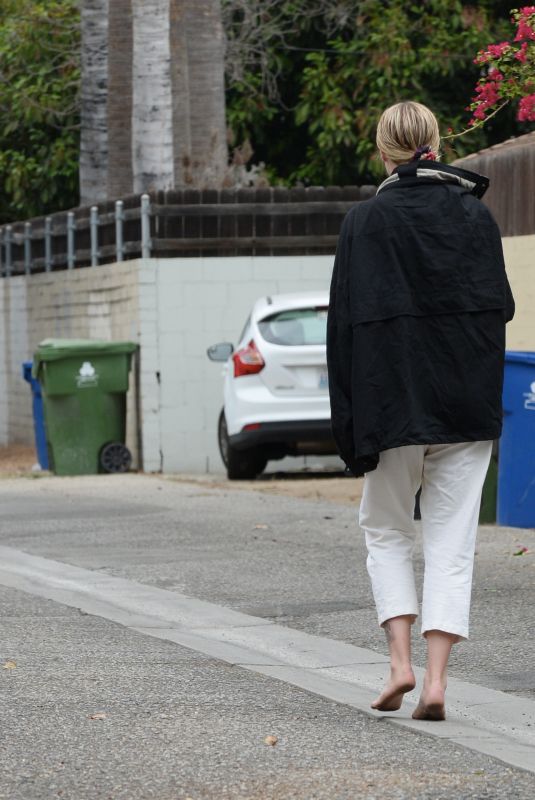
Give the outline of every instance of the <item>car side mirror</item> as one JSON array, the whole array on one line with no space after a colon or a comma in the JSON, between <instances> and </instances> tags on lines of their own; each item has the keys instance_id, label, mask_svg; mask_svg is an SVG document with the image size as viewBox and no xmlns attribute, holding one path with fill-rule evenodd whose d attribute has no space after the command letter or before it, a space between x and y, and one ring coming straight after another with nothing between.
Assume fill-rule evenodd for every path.
<instances>
[{"instance_id":1,"label":"car side mirror","mask_svg":"<svg viewBox=\"0 0 535 800\"><path fill-rule=\"evenodd\" d=\"M213 345L207 349L207 355L210 360L216 362L226 362L235 350L231 343L225 342Z\"/></svg>"}]
</instances>

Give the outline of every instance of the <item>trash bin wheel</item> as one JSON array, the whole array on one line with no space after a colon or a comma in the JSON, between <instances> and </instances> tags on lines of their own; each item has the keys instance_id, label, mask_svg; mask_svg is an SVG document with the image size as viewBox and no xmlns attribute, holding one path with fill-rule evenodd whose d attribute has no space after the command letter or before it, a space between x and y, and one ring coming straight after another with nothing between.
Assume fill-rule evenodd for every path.
<instances>
[{"instance_id":1,"label":"trash bin wheel","mask_svg":"<svg viewBox=\"0 0 535 800\"><path fill-rule=\"evenodd\" d=\"M103 446L100 452L99 459L100 465L106 473L124 473L129 471L132 463L132 456L130 451L123 443L117 442L111 442Z\"/></svg>"}]
</instances>

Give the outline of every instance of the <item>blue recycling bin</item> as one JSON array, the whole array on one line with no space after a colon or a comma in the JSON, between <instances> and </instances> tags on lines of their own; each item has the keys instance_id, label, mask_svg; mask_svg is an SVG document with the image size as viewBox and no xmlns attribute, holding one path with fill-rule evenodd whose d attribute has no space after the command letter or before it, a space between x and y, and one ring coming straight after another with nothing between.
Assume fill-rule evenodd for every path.
<instances>
[{"instance_id":1,"label":"blue recycling bin","mask_svg":"<svg viewBox=\"0 0 535 800\"><path fill-rule=\"evenodd\" d=\"M497 520L500 525L528 528L535 528L535 352L507 351L505 357L505 372L503 397L504 417L503 431L500 443Z\"/></svg>"},{"instance_id":2,"label":"blue recycling bin","mask_svg":"<svg viewBox=\"0 0 535 800\"><path fill-rule=\"evenodd\" d=\"M33 402L33 409L34 431L36 451L39 464L43 470L49 470L49 465L48 450L46 438L46 433L44 417L43 401L40 382L36 379L32 377L32 361L23 362L22 369L23 377L31 386Z\"/></svg>"}]
</instances>

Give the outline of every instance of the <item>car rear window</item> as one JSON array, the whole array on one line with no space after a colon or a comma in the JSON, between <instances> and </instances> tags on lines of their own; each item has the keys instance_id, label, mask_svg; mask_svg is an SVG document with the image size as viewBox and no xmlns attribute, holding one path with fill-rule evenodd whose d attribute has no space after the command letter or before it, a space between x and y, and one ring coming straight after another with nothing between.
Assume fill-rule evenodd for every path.
<instances>
[{"instance_id":1,"label":"car rear window","mask_svg":"<svg viewBox=\"0 0 535 800\"><path fill-rule=\"evenodd\" d=\"M258 327L263 338L268 342L275 344L287 346L318 345L325 345L326 339L327 307L314 307L282 311L271 315L258 322Z\"/></svg>"}]
</instances>

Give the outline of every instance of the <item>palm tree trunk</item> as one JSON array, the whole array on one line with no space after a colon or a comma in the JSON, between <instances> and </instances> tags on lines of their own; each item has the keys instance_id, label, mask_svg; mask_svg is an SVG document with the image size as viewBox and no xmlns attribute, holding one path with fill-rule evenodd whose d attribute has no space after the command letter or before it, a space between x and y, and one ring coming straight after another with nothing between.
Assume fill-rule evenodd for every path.
<instances>
[{"instance_id":1,"label":"palm tree trunk","mask_svg":"<svg viewBox=\"0 0 535 800\"><path fill-rule=\"evenodd\" d=\"M171 189L174 182L172 99L170 56L170 0L132 0L134 33L133 38L133 91L132 124L133 182L135 192Z\"/></svg>"},{"instance_id":2,"label":"palm tree trunk","mask_svg":"<svg viewBox=\"0 0 535 800\"><path fill-rule=\"evenodd\" d=\"M115 199L133 193L132 152L132 49L133 45L132 0L112 0L109 5L108 38L109 53L108 58L108 92L109 100L107 112L109 151L107 185L109 199Z\"/></svg>"},{"instance_id":3,"label":"palm tree trunk","mask_svg":"<svg viewBox=\"0 0 535 800\"><path fill-rule=\"evenodd\" d=\"M173 155L175 188L181 188L193 185L193 178L191 170L192 150L190 116L190 100L188 51L186 29L187 6L184 0L170 0L170 38L172 102Z\"/></svg>"},{"instance_id":4,"label":"palm tree trunk","mask_svg":"<svg viewBox=\"0 0 535 800\"><path fill-rule=\"evenodd\" d=\"M80 183L81 205L87 205L106 199L108 154L107 119L107 71L108 49L107 42L108 0L82 0L81 13L82 43L81 139L80 162Z\"/></svg>"},{"instance_id":5,"label":"palm tree trunk","mask_svg":"<svg viewBox=\"0 0 535 800\"><path fill-rule=\"evenodd\" d=\"M227 167L227 145L225 107L224 65L225 43L221 15L221 0L171 0L171 4L182 8L182 22L180 35L172 40L171 53L174 64L181 65L178 72L182 78L180 82L181 92L176 82L177 68L174 73L175 182L177 186L221 187Z\"/></svg>"}]
</instances>

